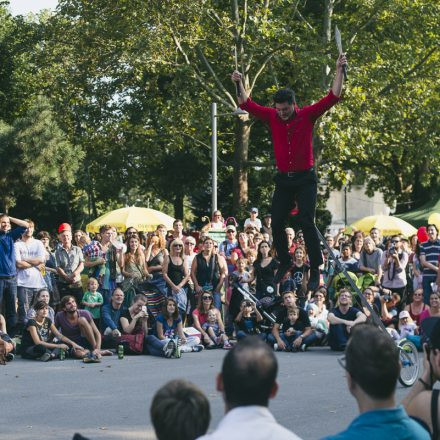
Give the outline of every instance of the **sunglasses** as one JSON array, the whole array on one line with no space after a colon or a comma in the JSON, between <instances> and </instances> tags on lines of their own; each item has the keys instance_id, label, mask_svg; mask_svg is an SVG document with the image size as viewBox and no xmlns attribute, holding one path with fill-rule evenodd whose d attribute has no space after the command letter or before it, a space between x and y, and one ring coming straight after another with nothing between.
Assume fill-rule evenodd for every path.
<instances>
[{"instance_id":1,"label":"sunglasses","mask_svg":"<svg viewBox=\"0 0 440 440\"><path fill-rule=\"evenodd\" d=\"M184 246L180 244L174 244L173 247L183 248L182 247Z\"/></svg>"},{"instance_id":2,"label":"sunglasses","mask_svg":"<svg viewBox=\"0 0 440 440\"><path fill-rule=\"evenodd\" d=\"M212 300L212 297L210 296L203 296L202 299L205 300Z\"/></svg>"}]
</instances>

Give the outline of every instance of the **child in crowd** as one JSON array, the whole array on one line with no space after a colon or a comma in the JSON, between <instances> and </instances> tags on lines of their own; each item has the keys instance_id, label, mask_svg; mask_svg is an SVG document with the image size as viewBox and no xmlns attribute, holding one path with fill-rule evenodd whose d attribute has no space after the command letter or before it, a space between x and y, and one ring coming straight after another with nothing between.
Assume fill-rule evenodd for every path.
<instances>
[{"instance_id":1,"label":"child in crowd","mask_svg":"<svg viewBox=\"0 0 440 440\"><path fill-rule=\"evenodd\" d=\"M309 303L306 308L312 328L315 334L319 340L323 339L328 332L329 329L326 320L319 319L318 314L319 310L317 305L313 303Z\"/></svg>"},{"instance_id":2,"label":"child in crowd","mask_svg":"<svg viewBox=\"0 0 440 440\"><path fill-rule=\"evenodd\" d=\"M207 333L213 342L212 345L210 344L207 346L213 348L214 345L220 346L222 345L224 349L228 349L232 348L232 347L226 334L223 327L219 324L216 311L210 308L207 315L207 320L202 326L203 330Z\"/></svg>"},{"instance_id":3,"label":"child in crowd","mask_svg":"<svg viewBox=\"0 0 440 440\"><path fill-rule=\"evenodd\" d=\"M239 257L236 263L236 268L237 268L231 275L232 280L230 281L237 281L240 285L244 289L248 290L249 286L249 282L252 278L251 274L247 270L248 263L247 259L243 257Z\"/></svg>"},{"instance_id":4,"label":"child in crowd","mask_svg":"<svg viewBox=\"0 0 440 440\"><path fill-rule=\"evenodd\" d=\"M82 305L85 306L84 309L90 312L97 327L100 327L99 323L101 314L101 308L103 304L103 298L102 294L97 291L99 286L97 278L90 277L88 283L88 291L85 292L82 299Z\"/></svg>"},{"instance_id":5,"label":"child in crowd","mask_svg":"<svg viewBox=\"0 0 440 440\"><path fill-rule=\"evenodd\" d=\"M405 311L400 312L399 316L398 327L398 331L392 327L388 327L387 330L394 340L398 341L405 338L409 339L415 336L418 332L418 328L410 316L409 312L404 310Z\"/></svg>"},{"instance_id":6,"label":"child in crowd","mask_svg":"<svg viewBox=\"0 0 440 440\"><path fill-rule=\"evenodd\" d=\"M241 304L240 311L236 317L235 321L237 328L236 336L238 341L244 338L249 335L254 335L258 334L264 341L266 338L266 334L259 331L258 323L264 319L256 307L255 303L248 300L243 300Z\"/></svg>"}]
</instances>

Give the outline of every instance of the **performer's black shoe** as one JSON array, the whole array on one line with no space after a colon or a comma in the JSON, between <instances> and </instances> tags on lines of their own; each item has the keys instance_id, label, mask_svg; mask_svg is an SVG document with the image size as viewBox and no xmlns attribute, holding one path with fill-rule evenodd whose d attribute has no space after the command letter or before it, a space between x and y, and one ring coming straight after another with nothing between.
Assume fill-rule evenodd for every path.
<instances>
[{"instance_id":1,"label":"performer's black shoe","mask_svg":"<svg viewBox=\"0 0 440 440\"><path fill-rule=\"evenodd\" d=\"M274 284L279 284L285 275L292 266L292 262L293 261L289 260L286 262L281 262L279 267L278 268L274 278Z\"/></svg>"},{"instance_id":2,"label":"performer's black shoe","mask_svg":"<svg viewBox=\"0 0 440 440\"><path fill-rule=\"evenodd\" d=\"M311 268L310 271L310 276L307 287L307 290L313 292L318 289L320 281L320 273L319 268Z\"/></svg>"}]
</instances>

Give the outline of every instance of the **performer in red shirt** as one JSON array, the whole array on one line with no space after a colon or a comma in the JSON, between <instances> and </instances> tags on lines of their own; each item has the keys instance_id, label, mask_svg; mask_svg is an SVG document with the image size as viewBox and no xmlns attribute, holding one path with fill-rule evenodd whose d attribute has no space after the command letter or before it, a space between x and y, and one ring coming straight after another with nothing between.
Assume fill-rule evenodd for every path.
<instances>
[{"instance_id":1,"label":"performer in red shirt","mask_svg":"<svg viewBox=\"0 0 440 440\"><path fill-rule=\"evenodd\" d=\"M317 193L317 180L314 164L312 142L313 128L316 121L321 115L339 101L342 90L343 80L343 67L348 63L343 53L338 58L336 65L336 73L331 89L327 95L319 101L309 106L299 108L296 104L294 91L286 88L278 90L274 96L275 107L265 107L256 103L249 98L242 82L242 74L235 70L232 75L232 80L238 84L240 92L238 98L240 107L261 120L268 123L271 130L276 164L279 171L275 177L275 190L273 195L271 212L272 218L273 242L281 264L276 275L275 281L279 282L291 266L291 257L288 251L285 224L289 214L296 202L299 210L298 221L303 232L310 262L310 275L308 289L313 291L318 288L320 279L319 266L323 263L319 240L314 223Z\"/></svg>"}]
</instances>

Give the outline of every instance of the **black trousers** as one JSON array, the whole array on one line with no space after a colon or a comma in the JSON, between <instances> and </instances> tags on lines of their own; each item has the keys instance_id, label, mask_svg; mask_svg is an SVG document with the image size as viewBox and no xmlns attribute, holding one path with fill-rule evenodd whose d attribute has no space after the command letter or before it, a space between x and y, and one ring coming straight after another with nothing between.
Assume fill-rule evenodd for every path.
<instances>
[{"instance_id":1,"label":"black trousers","mask_svg":"<svg viewBox=\"0 0 440 440\"><path fill-rule=\"evenodd\" d=\"M303 233L311 268L318 268L323 262L320 246L320 241L317 234L315 223L314 224L317 195L317 177L313 168L307 171L296 172L289 175L286 173L278 173L275 177L275 190L273 195L271 212L272 218L273 243L277 253L278 258L281 263L286 263L290 261L290 255L288 251L287 237L285 232L286 222L290 212L293 208L296 201L299 212L297 216L297 222Z\"/></svg>"}]
</instances>

